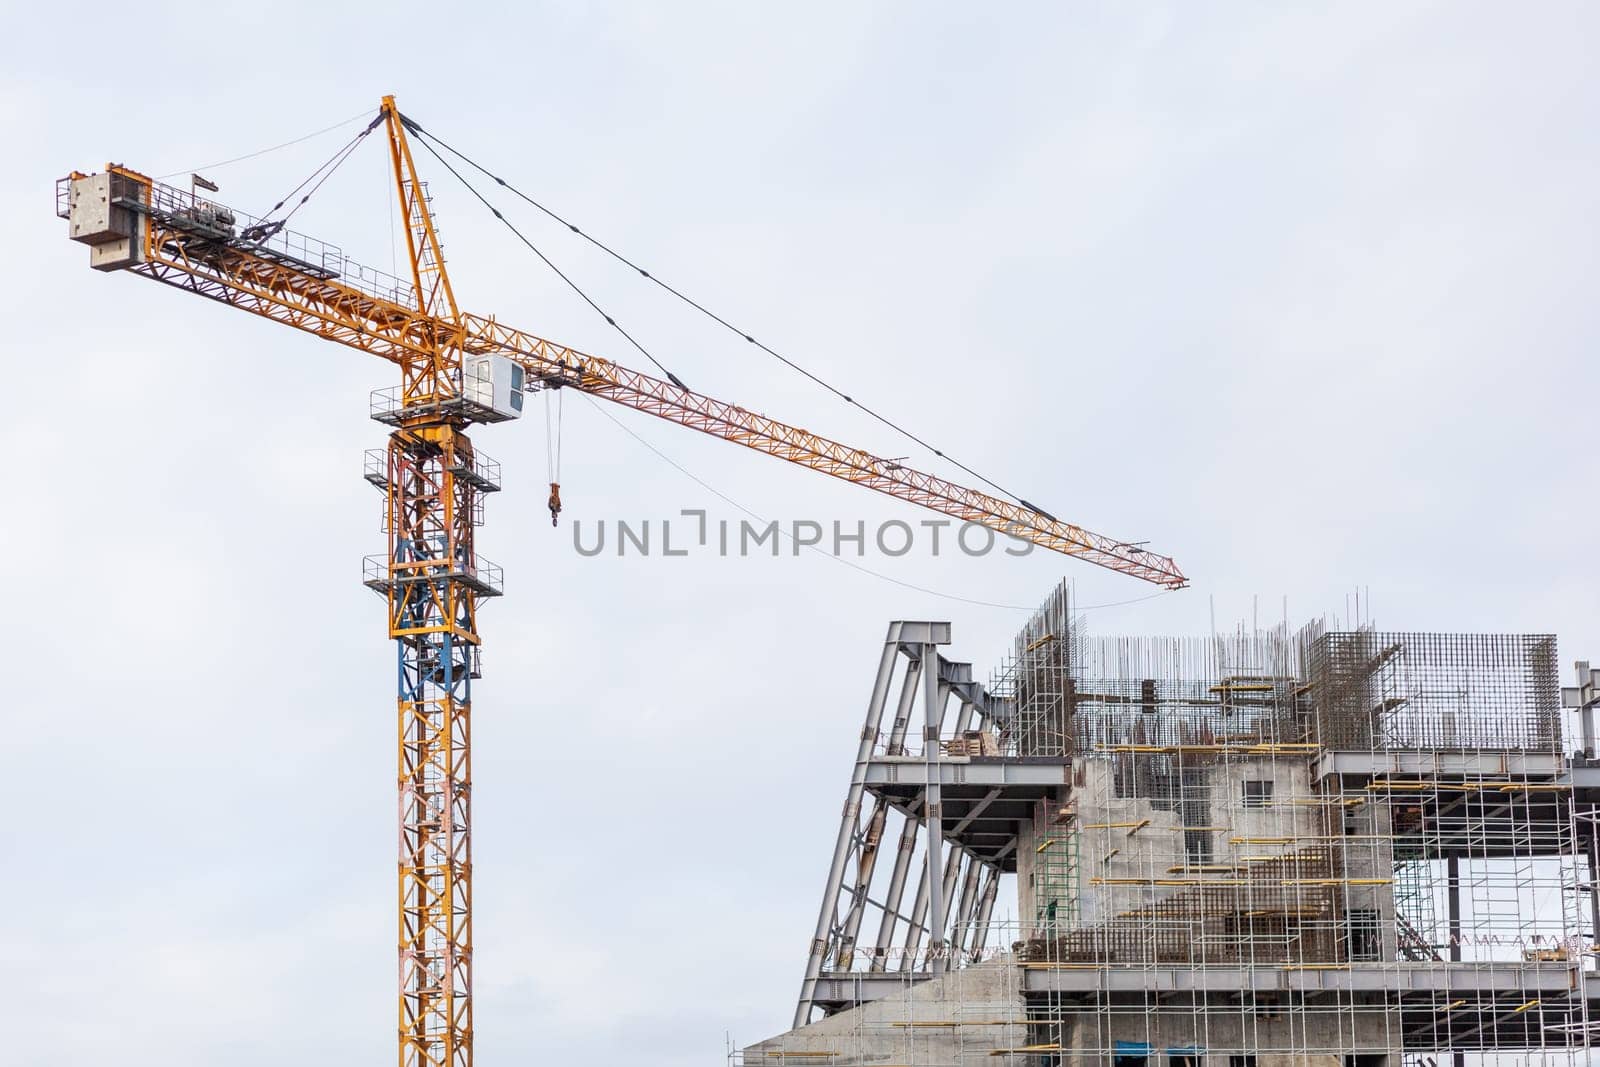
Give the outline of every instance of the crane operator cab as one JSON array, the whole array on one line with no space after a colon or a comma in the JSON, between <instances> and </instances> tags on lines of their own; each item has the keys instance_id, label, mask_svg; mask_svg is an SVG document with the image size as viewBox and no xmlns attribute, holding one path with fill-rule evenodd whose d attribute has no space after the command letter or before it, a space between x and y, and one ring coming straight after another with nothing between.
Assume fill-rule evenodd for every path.
<instances>
[{"instance_id":1,"label":"crane operator cab","mask_svg":"<svg viewBox=\"0 0 1600 1067\"><path fill-rule=\"evenodd\" d=\"M476 355L467 357L463 364L463 398L474 411L475 417L484 422L504 421L520 417L524 406L526 379L525 368L520 364L502 355Z\"/></svg>"}]
</instances>

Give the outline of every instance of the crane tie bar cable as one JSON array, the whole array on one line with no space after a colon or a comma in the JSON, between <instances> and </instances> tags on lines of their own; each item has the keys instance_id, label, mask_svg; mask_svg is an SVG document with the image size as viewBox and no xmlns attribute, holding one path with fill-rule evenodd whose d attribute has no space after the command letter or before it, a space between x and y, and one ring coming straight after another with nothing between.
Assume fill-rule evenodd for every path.
<instances>
[{"instance_id":1,"label":"crane tie bar cable","mask_svg":"<svg viewBox=\"0 0 1600 1067\"><path fill-rule=\"evenodd\" d=\"M237 163L253 159L300 144L336 130L370 114L370 109L364 109L357 113L330 125L299 137L265 148L228 159L183 168L155 176L157 181L163 181L184 174L214 170Z\"/></svg>"},{"instance_id":2,"label":"crane tie bar cable","mask_svg":"<svg viewBox=\"0 0 1600 1067\"><path fill-rule=\"evenodd\" d=\"M770 347L723 317L629 259L509 183L457 149L402 115L406 128L420 138L425 147L439 159L430 142L436 144L528 204L675 297L847 403L857 408L910 441L943 459L1002 494L1047 518L1054 519L1053 515L945 453L923 438L866 405Z\"/></svg>"},{"instance_id":3,"label":"crane tie bar cable","mask_svg":"<svg viewBox=\"0 0 1600 1067\"><path fill-rule=\"evenodd\" d=\"M262 242L284 229L292 218L353 153L363 140L384 121L381 111L371 122L271 208L259 222L247 228L241 236L249 241ZM278 211L308 184L312 185L281 219L272 220L271 216Z\"/></svg>"},{"instance_id":4,"label":"crane tie bar cable","mask_svg":"<svg viewBox=\"0 0 1600 1067\"><path fill-rule=\"evenodd\" d=\"M685 384L557 266L525 235L508 219L426 140L421 140L422 145L443 166L514 235L615 330L619 333L641 354L659 369L673 385L686 392L692 392ZM411 132L421 133L420 129L402 115L401 120Z\"/></svg>"},{"instance_id":5,"label":"crane tie bar cable","mask_svg":"<svg viewBox=\"0 0 1600 1067\"><path fill-rule=\"evenodd\" d=\"M285 217L285 222L309 200L353 152L358 145L384 120L381 111L370 123L310 176L275 205L268 213L268 217L279 209L313 178L317 179L315 183L290 210Z\"/></svg>"}]
</instances>

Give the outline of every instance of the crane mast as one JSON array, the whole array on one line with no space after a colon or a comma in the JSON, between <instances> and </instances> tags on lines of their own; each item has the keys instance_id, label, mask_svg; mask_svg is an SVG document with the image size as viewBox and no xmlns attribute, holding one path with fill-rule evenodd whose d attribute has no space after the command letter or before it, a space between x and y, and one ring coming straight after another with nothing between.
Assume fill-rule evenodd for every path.
<instances>
[{"instance_id":1,"label":"crane mast","mask_svg":"<svg viewBox=\"0 0 1600 1067\"><path fill-rule=\"evenodd\" d=\"M410 278L389 277L354 263L336 249L261 220L245 220L231 210L117 164L94 176L75 171L58 185L57 209L98 270L128 270L387 359L401 369L399 386L378 392L372 416L392 428L381 461L370 464L366 478L384 493L387 552L364 562L364 583L384 597L398 661L398 1034L400 1067L470 1067L473 1057L471 787L471 687L479 672L478 608L502 591L500 569L478 555L475 539L486 495L498 490L497 466L474 450L467 428L517 417L525 389L569 387L1171 589L1186 582L1173 560L732 405L458 308L429 204L406 138L410 125L388 95L366 132L383 126L405 229Z\"/></svg>"},{"instance_id":2,"label":"crane mast","mask_svg":"<svg viewBox=\"0 0 1600 1067\"><path fill-rule=\"evenodd\" d=\"M388 598L390 636L395 640L398 657L399 861L398 865L399 1033L401 1065L466 1065L471 1063L472 1014L471 681L478 673L477 603L499 590L482 579L473 536L479 488L457 473L472 466L472 447L460 425L442 420L422 420L391 433L387 450L388 574L380 589Z\"/></svg>"},{"instance_id":3,"label":"crane mast","mask_svg":"<svg viewBox=\"0 0 1600 1067\"><path fill-rule=\"evenodd\" d=\"M477 609L480 599L499 593L477 556L474 534L485 484L471 476L478 468L466 430L471 416L451 401L462 393L462 335L460 317L429 207L392 95L381 106L405 227L407 250L419 310L442 327L427 333L427 356L403 359L401 403L387 447L386 496L387 563L385 579L372 585L388 598L389 632L397 651L399 835L398 880L398 1034L400 1067L470 1067L473 1059L471 784L471 682L478 673Z\"/></svg>"}]
</instances>

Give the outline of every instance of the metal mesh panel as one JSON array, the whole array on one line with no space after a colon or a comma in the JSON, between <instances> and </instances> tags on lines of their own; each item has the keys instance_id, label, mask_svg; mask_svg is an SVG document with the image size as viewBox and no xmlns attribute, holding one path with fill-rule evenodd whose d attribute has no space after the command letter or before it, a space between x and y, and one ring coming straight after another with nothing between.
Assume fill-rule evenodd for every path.
<instances>
[{"instance_id":1,"label":"metal mesh panel","mask_svg":"<svg viewBox=\"0 0 1600 1067\"><path fill-rule=\"evenodd\" d=\"M1560 750L1560 710L1555 639L1547 635L1412 633L1382 633L1364 630L1321 635L1309 643L1307 680L1321 742L1330 748L1476 748Z\"/></svg>"}]
</instances>

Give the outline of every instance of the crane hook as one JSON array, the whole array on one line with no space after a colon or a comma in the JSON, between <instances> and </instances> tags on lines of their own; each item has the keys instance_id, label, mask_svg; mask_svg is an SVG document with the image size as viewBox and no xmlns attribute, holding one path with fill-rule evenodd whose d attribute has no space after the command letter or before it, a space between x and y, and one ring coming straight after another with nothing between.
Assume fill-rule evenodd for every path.
<instances>
[{"instance_id":1,"label":"crane hook","mask_svg":"<svg viewBox=\"0 0 1600 1067\"><path fill-rule=\"evenodd\" d=\"M563 406L563 395L558 391L553 419L550 401L551 393L558 387L552 386L544 390L545 396L547 447L547 459L550 494L547 502L551 515L552 528L558 525L558 517L562 507L560 492L561 429Z\"/></svg>"}]
</instances>

